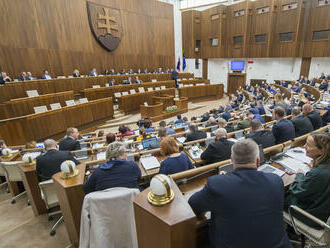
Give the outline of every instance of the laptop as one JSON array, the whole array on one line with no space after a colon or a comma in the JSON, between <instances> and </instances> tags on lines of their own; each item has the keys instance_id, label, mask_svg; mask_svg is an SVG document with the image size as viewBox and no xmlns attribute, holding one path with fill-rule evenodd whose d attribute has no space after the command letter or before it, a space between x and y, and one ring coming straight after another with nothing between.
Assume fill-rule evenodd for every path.
<instances>
[{"instance_id":1,"label":"laptop","mask_svg":"<svg viewBox=\"0 0 330 248\"><path fill-rule=\"evenodd\" d=\"M36 144L36 148L44 148L44 143L43 142L39 142Z\"/></svg>"},{"instance_id":2,"label":"laptop","mask_svg":"<svg viewBox=\"0 0 330 248\"><path fill-rule=\"evenodd\" d=\"M152 145L154 148L157 144L157 138L155 137L154 137L147 139L143 139L142 142L143 149L151 149Z\"/></svg>"},{"instance_id":3,"label":"laptop","mask_svg":"<svg viewBox=\"0 0 330 248\"><path fill-rule=\"evenodd\" d=\"M244 137L243 132L244 131L239 131L235 133L235 139L239 140L240 138Z\"/></svg>"}]
</instances>

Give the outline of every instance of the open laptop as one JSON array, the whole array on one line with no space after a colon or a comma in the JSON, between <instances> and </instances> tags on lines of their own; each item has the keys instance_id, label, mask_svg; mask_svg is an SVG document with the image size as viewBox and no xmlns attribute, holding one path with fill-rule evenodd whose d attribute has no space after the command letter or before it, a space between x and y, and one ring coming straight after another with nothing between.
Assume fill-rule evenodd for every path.
<instances>
[{"instance_id":1,"label":"open laptop","mask_svg":"<svg viewBox=\"0 0 330 248\"><path fill-rule=\"evenodd\" d=\"M156 146L157 144L157 138L155 137L154 137L147 139L143 139L142 142L143 149L151 149L151 148Z\"/></svg>"},{"instance_id":2,"label":"open laptop","mask_svg":"<svg viewBox=\"0 0 330 248\"><path fill-rule=\"evenodd\" d=\"M243 137L244 137L243 132L244 131L239 131L235 133L235 139L239 140L240 139Z\"/></svg>"}]
</instances>

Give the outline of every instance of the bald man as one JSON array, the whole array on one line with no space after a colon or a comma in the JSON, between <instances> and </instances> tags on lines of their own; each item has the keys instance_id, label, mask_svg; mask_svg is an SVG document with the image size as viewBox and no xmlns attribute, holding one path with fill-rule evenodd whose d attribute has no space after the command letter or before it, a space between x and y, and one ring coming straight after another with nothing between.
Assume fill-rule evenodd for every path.
<instances>
[{"instance_id":1,"label":"bald man","mask_svg":"<svg viewBox=\"0 0 330 248\"><path fill-rule=\"evenodd\" d=\"M310 120L313 126L313 129L316 130L322 127L322 119L320 115L320 112L316 110L313 110L313 107L309 104L304 104L302 109L303 111L304 116L307 116Z\"/></svg>"},{"instance_id":2,"label":"bald man","mask_svg":"<svg viewBox=\"0 0 330 248\"><path fill-rule=\"evenodd\" d=\"M201 159L206 160L208 164L209 163L213 163L225 160L230 158L231 152L231 148L234 143L235 142L229 141L227 139L227 133L226 129L222 128L220 128L215 131L215 142L209 144L205 151L201 154Z\"/></svg>"},{"instance_id":3,"label":"bald man","mask_svg":"<svg viewBox=\"0 0 330 248\"><path fill-rule=\"evenodd\" d=\"M76 163L74 164L79 164L79 160L78 162L69 151L58 151L58 147L56 141L52 139L48 139L44 141L44 145L46 152L36 158L36 170L38 175L41 180L46 180L51 179L52 175L53 175L61 171L61 165L63 161L70 160Z\"/></svg>"}]
</instances>

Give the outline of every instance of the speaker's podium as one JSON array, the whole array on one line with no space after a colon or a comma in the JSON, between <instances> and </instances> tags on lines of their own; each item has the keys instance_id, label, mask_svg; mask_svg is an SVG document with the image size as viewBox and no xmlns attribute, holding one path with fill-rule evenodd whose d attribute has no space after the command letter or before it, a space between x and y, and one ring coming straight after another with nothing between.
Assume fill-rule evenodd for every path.
<instances>
[{"instance_id":1,"label":"speaker's podium","mask_svg":"<svg viewBox=\"0 0 330 248\"><path fill-rule=\"evenodd\" d=\"M240 71L236 71L238 72L228 73L228 77L227 81L228 83L227 90L227 94L234 94L239 87L243 87L245 85L246 81L246 73L241 73Z\"/></svg>"},{"instance_id":2,"label":"speaker's podium","mask_svg":"<svg viewBox=\"0 0 330 248\"><path fill-rule=\"evenodd\" d=\"M196 242L197 222L197 218L176 184L172 181L171 187L174 193L174 198L172 202L166 205L160 206L155 206L150 204L147 199L150 188L145 190L135 197L134 204L135 220L136 224L138 243L138 247L149 248L179 248L186 247L193 248L197 247Z\"/></svg>"}]
</instances>

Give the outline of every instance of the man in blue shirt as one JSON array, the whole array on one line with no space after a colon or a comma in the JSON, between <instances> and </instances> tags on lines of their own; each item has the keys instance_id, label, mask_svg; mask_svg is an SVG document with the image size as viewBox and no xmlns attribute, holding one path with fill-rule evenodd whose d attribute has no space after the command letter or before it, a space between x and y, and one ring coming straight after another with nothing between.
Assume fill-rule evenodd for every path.
<instances>
[{"instance_id":1,"label":"man in blue shirt","mask_svg":"<svg viewBox=\"0 0 330 248\"><path fill-rule=\"evenodd\" d=\"M164 127L166 130L168 135L171 135L176 133L174 129L171 128L166 125L166 121L162 120L164 121L159 122L159 126L162 127Z\"/></svg>"},{"instance_id":2,"label":"man in blue shirt","mask_svg":"<svg viewBox=\"0 0 330 248\"><path fill-rule=\"evenodd\" d=\"M295 130L294 126L291 121L288 120L284 118L285 112L285 110L281 107L276 107L274 110L274 115L275 119L277 122L273 125L272 129L273 135L274 135L276 144L282 143L295 138Z\"/></svg>"}]
</instances>

